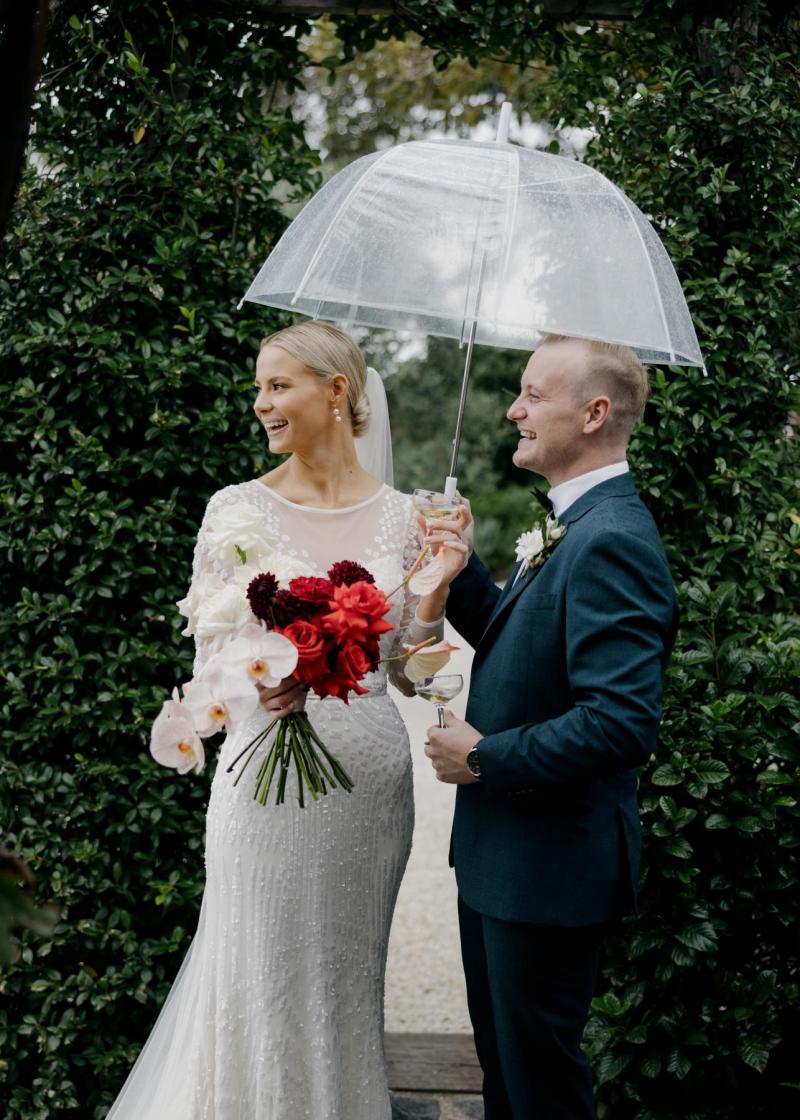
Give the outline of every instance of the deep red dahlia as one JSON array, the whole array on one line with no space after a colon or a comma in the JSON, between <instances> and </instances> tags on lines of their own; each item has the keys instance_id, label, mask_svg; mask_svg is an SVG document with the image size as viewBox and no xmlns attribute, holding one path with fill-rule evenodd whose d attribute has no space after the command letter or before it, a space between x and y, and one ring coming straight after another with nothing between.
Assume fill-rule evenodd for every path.
<instances>
[{"instance_id":1,"label":"deep red dahlia","mask_svg":"<svg viewBox=\"0 0 800 1120\"><path fill-rule=\"evenodd\" d=\"M255 616L271 625L273 621L273 606L278 590L278 581L272 573L265 572L255 576L248 586L246 594L252 611Z\"/></svg>"},{"instance_id":2,"label":"deep red dahlia","mask_svg":"<svg viewBox=\"0 0 800 1120\"><path fill-rule=\"evenodd\" d=\"M357 563L347 560L343 560L332 565L328 572L329 578L335 586L350 585L358 581L363 581L369 583L375 583L373 575L366 569Z\"/></svg>"},{"instance_id":3,"label":"deep red dahlia","mask_svg":"<svg viewBox=\"0 0 800 1120\"><path fill-rule=\"evenodd\" d=\"M299 599L288 590L282 589L276 593L273 605L273 612L276 628L284 628L297 620L308 620L317 613L316 607Z\"/></svg>"}]
</instances>

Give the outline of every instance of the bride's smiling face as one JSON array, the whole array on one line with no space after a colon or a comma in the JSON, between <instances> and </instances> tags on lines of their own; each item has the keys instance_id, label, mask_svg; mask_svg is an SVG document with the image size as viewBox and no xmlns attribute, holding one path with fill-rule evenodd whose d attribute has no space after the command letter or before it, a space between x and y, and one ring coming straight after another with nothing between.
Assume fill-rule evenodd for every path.
<instances>
[{"instance_id":1,"label":"bride's smiling face","mask_svg":"<svg viewBox=\"0 0 800 1120\"><path fill-rule=\"evenodd\" d=\"M285 454L315 447L331 438L334 422L333 406L338 405L344 418L346 410L343 404L337 376L327 382L311 371L301 362L276 344L263 346L256 362L254 411L267 432L270 451L277 454Z\"/></svg>"}]
</instances>

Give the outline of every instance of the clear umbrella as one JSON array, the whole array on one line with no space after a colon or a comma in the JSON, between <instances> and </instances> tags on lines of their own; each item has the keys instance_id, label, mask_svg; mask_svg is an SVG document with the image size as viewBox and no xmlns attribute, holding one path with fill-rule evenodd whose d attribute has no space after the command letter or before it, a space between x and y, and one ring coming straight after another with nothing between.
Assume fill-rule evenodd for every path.
<instances>
[{"instance_id":1,"label":"clear umbrella","mask_svg":"<svg viewBox=\"0 0 800 1120\"><path fill-rule=\"evenodd\" d=\"M329 181L290 224L243 298L315 317L457 338L468 347L448 492L454 491L459 442L473 343L533 350L549 332L629 345L644 361L703 366L698 343L676 272L653 226L619 188L598 172L577 161L507 143L509 104L503 106L496 142L443 140L407 142L356 160Z\"/></svg>"}]
</instances>

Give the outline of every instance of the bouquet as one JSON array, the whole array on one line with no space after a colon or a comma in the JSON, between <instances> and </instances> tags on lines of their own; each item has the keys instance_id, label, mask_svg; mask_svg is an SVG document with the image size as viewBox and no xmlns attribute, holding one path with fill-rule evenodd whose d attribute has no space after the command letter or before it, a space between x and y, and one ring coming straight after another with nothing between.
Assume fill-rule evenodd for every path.
<instances>
[{"instance_id":1,"label":"bouquet","mask_svg":"<svg viewBox=\"0 0 800 1120\"><path fill-rule=\"evenodd\" d=\"M177 605L190 621L185 633L199 633L215 651L197 676L165 702L151 732L151 752L157 761L182 773L203 768L205 757L202 740L222 730L231 733L254 714L259 704L259 687L274 687L292 674L321 698L333 696L348 704L350 694L366 695L362 680L380 664L379 637L394 628L385 618L391 609L390 599L407 584L417 595L431 592L441 580L441 565L435 557L423 567L429 550L425 548L398 588L388 595L379 589L371 572L348 559L334 564L324 578L300 572L255 532L241 509L233 508L224 526L209 534L219 567L226 561L233 570L233 583L208 575ZM277 804L283 804L290 769L296 772L299 805L304 808L306 791L314 801L336 787L351 792L352 779L317 734L305 711L297 711L274 721L251 740L228 768L229 773L245 757L235 784L277 724L277 732L260 765L255 782L254 798L264 806L275 784ZM431 639L400 654L410 680L435 672L446 664L454 647ZM248 563L248 554L270 565L261 570ZM249 547L231 541L231 531Z\"/></svg>"}]
</instances>

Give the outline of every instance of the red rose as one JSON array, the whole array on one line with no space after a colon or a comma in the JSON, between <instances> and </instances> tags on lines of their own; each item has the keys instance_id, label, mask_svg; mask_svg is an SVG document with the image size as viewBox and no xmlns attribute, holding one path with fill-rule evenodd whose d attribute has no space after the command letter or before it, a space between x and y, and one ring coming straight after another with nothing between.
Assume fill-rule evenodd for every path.
<instances>
[{"instance_id":1,"label":"red rose","mask_svg":"<svg viewBox=\"0 0 800 1120\"><path fill-rule=\"evenodd\" d=\"M337 656L336 669L344 676L348 676L355 682L360 681L366 674L372 670L373 660L365 648L357 642L350 640L344 643Z\"/></svg>"},{"instance_id":2,"label":"red rose","mask_svg":"<svg viewBox=\"0 0 800 1120\"><path fill-rule=\"evenodd\" d=\"M326 675L329 671L329 655L335 649L333 641L313 623L303 620L299 620L277 630L291 641L298 650L298 663L295 675L301 680L308 682L313 680L315 676Z\"/></svg>"},{"instance_id":3,"label":"red rose","mask_svg":"<svg viewBox=\"0 0 800 1120\"><path fill-rule=\"evenodd\" d=\"M291 580L289 584L289 592L298 600L314 608L314 613L318 613L327 608L328 603L334 593L334 583L329 579L318 577L298 577Z\"/></svg>"},{"instance_id":4,"label":"red rose","mask_svg":"<svg viewBox=\"0 0 800 1120\"><path fill-rule=\"evenodd\" d=\"M364 581L358 581L349 586L343 585L335 588L333 597L330 601L331 613L322 617L319 621L323 627L333 633L337 641L342 643L350 639L363 642L369 637L376 637L393 629L392 625L384 621L383 617L391 608L386 599L385 594L374 586Z\"/></svg>"}]
</instances>

